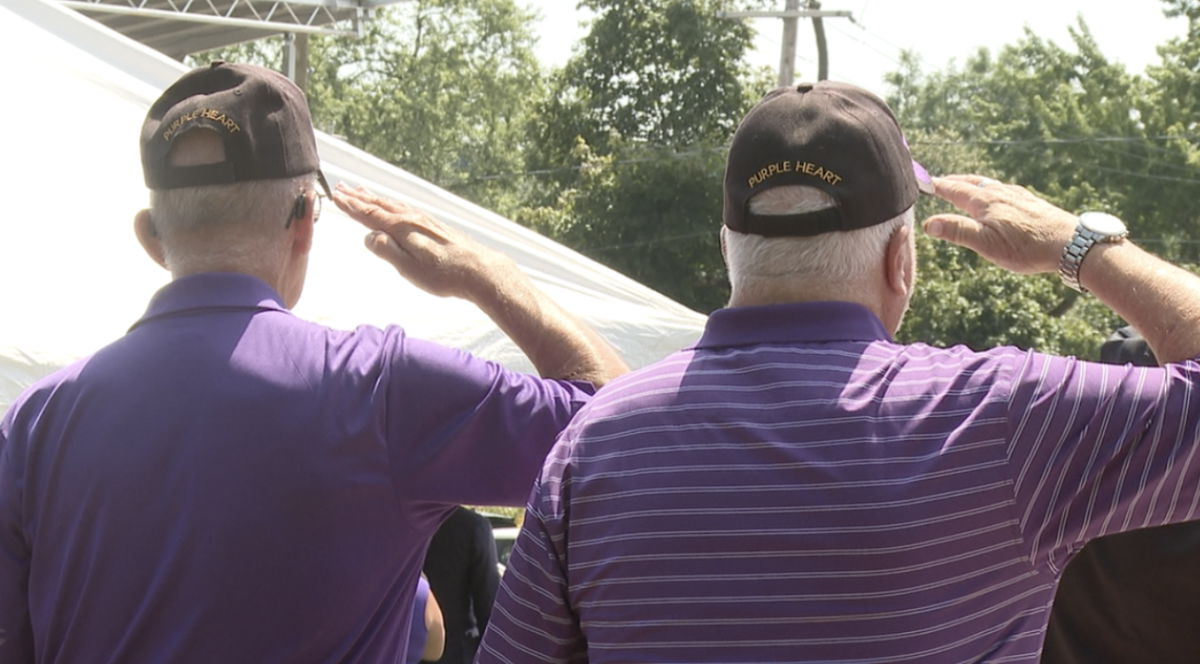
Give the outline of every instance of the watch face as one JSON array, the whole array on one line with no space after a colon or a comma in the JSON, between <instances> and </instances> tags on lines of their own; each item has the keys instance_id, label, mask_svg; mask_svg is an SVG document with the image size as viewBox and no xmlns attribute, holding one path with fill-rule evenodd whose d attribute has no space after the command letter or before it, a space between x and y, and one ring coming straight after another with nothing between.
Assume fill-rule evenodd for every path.
<instances>
[{"instance_id":1,"label":"watch face","mask_svg":"<svg viewBox=\"0 0 1200 664\"><path fill-rule=\"evenodd\" d=\"M1109 236L1116 236L1121 235L1127 232L1125 224L1118 218L1110 214L1102 212L1085 212L1079 215L1079 220L1082 226L1087 229L1098 234Z\"/></svg>"}]
</instances>

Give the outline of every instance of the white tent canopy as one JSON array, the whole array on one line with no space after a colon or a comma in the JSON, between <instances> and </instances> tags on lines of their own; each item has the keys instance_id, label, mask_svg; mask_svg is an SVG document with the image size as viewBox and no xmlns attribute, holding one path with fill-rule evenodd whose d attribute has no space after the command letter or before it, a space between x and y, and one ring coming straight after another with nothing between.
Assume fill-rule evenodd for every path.
<instances>
[{"instance_id":1,"label":"white tent canopy","mask_svg":"<svg viewBox=\"0 0 1200 664\"><path fill-rule=\"evenodd\" d=\"M0 223L0 280L6 292L0 314L0 413L29 383L121 336L140 315L151 296L170 276L144 255L132 232L133 214L147 203L136 142L144 112L161 91L187 68L70 10L39 0L5 0L0 9L0 59L6 63L0 117L5 218ZM635 282L553 242L333 138L318 133L318 145L328 179L358 185L417 206L514 258L539 286L613 343L634 367L646 364L697 339L704 317ZM361 245L365 230L330 205L319 223L305 291L296 314L343 330L362 324L401 324L413 335L462 348L521 370L532 369L522 354L484 315L464 301L432 297L411 286Z\"/></svg>"}]
</instances>

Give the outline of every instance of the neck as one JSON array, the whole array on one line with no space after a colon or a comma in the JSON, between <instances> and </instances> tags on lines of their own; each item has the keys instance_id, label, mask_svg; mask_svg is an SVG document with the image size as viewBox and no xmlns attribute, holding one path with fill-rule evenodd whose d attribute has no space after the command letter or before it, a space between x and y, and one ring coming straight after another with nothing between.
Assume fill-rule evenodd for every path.
<instances>
[{"instance_id":1,"label":"neck","mask_svg":"<svg viewBox=\"0 0 1200 664\"><path fill-rule=\"evenodd\" d=\"M823 302L838 301L858 304L875 314L890 332L894 334L898 328L906 307L898 307L889 301L883 289L872 287L866 284L816 287L810 285L803 287L780 287L777 283L765 288L756 288L753 283L735 287L728 303L728 307L756 306L808 302Z\"/></svg>"},{"instance_id":2,"label":"neck","mask_svg":"<svg viewBox=\"0 0 1200 664\"><path fill-rule=\"evenodd\" d=\"M221 272L245 274L260 279L286 298L290 267L286 254L273 247L255 246L239 243L222 243L218 246L207 246L193 242L180 250L168 251L167 262L174 279L195 274Z\"/></svg>"}]
</instances>

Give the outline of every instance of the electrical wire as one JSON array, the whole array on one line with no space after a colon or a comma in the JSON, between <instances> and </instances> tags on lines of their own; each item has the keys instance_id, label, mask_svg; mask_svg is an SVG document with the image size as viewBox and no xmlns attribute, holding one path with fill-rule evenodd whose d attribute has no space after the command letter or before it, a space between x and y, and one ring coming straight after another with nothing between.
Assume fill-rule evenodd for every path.
<instances>
[{"instance_id":1,"label":"electrical wire","mask_svg":"<svg viewBox=\"0 0 1200 664\"><path fill-rule=\"evenodd\" d=\"M863 45L885 59L897 65L903 65L898 56L894 56L887 53L866 41L839 28L834 25L830 24L829 27L836 32L851 40Z\"/></svg>"},{"instance_id":2,"label":"electrical wire","mask_svg":"<svg viewBox=\"0 0 1200 664\"><path fill-rule=\"evenodd\" d=\"M705 229L705 230L684 234L647 239L624 243L594 247L576 247L575 251L597 253L637 247L650 246L686 239L690 239L700 237L715 237L717 232L715 229Z\"/></svg>"},{"instance_id":3,"label":"electrical wire","mask_svg":"<svg viewBox=\"0 0 1200 664\"><path fill-rule=\"evenodd\" d=\"M942 147L966 145L986 145L1010 147L1036 147L1046 145L1079 145L1093 143L1104 145L1119 144L1139 144L1166 151L1154 143L1178 140L1200 141L1200 134L1174 134L1151 136L1107 136L1055 137L1031 139L975 139L929 140L910 138L909 145L915 147ZM728 150L728 145L720 145L678 150L673 150L668 146L645 146L650 149L666 152L655 156L613 160L609 163L614 166L683 159L688 159L710 152L724 152ZM582 170L582 165L564 166L475 176L462 180L446 183L441 186L452 186L530 176L544 176ZM1187 168L1179 165L1169 165L1178 168ZM1189 178L1180 181L1190 182Z\"/></svg>"}]
</instances>

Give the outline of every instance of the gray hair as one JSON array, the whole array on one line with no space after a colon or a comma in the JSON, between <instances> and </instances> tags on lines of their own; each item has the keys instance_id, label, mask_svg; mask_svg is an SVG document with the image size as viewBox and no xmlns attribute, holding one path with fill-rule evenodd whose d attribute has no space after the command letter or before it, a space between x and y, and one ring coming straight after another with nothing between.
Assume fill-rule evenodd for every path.
<instances>
[{"instance_id":1,"label":"gray hair","mask_svg":"<svg viewBox=\"0 0 1200 664\"><path fill-rule=\"evenodd\" d=\"M313 175L305 175L292 178L241 182L229 184L150 191L150 209L155 229L161 237L168 267L175 273L189 273L209 270L216 266L225 269L238 266L272 265L286 257L287 247L283 230L297 196L312 187Z\"/></svg>"},{"instance_id":2,"label":"gray hair","mask_svg":"<svg viewBox=\"0 0 1200 664\"><path fill-rule=\"evenodd\" d=\"M805 237L769 237L738 232L725 228L725 254L733 293L744 297L757 293L775 291L785 281L793 284L801 282L816 292L842 291L865 284L870 275L883 260L888 241L899 227L914 224L915 210L911 207L899 215L882 223L865 228ZM766 190L750 200L750 210L761 215L787 215L827 208L835 204L831 196L818 189L800 186L784 186Z\"/></svg>"}]
</instances>

